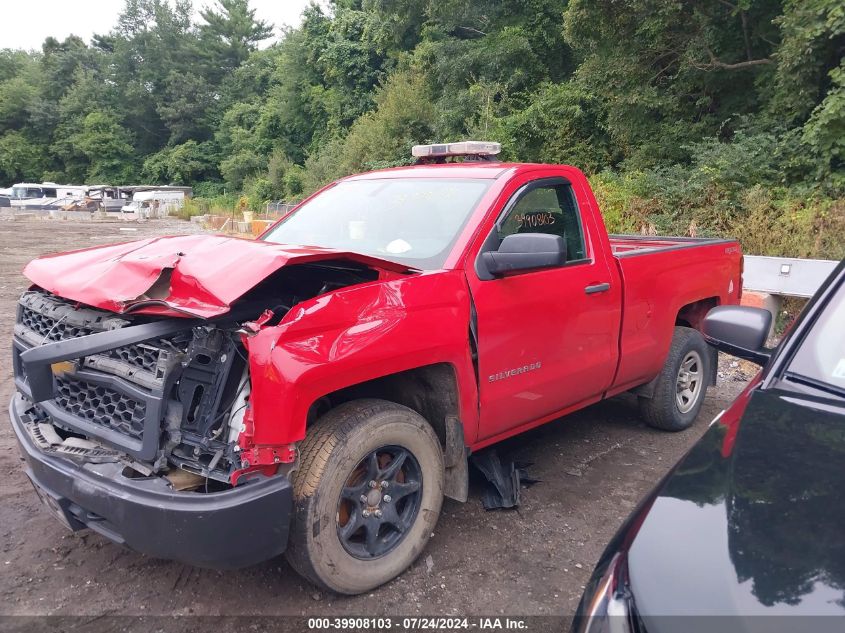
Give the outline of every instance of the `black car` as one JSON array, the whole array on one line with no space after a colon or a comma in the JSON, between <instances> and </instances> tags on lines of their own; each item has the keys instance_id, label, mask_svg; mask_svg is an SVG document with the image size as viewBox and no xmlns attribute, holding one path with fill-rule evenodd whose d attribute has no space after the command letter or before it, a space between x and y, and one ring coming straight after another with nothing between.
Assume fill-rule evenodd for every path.
<instances>
[{"instance_id":1,"label":"black car","mask_svg":"<svg viewBox=\"0 0 845 633\"><path fill-rule=\"evenodd\" d=\"M641 503L618 532L602 556L580 602L573 625L574 632L623 631L656 633L696 630L845 630L845 263L843 259L775 350L764 349L772 315L764 310L735 306L715 307L705 318L704 332L708 342L720 350L761 364L764 368L727 410L715 418L704 436Z\"/></svg>"}]
</instances>

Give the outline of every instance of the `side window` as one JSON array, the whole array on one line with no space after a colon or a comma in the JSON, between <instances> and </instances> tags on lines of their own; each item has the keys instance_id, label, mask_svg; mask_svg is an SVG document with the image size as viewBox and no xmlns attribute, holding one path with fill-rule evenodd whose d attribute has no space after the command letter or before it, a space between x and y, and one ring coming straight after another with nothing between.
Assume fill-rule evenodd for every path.
<instances>
[{"instance_id":1,"label":"side window","mask_svg":"<svg viewBox=\"0 0 845 633\"><path fill-rule=\"evenodd\" d=\"M500 226L498 236L500 240L509 235L523 233L544 233L558 235L564 238L567 248L567 261L573 261L587 258L580 217L574 196L570 185L561 183L542 186L531 189L520 197Z\"/></svg>"}]
</instances>

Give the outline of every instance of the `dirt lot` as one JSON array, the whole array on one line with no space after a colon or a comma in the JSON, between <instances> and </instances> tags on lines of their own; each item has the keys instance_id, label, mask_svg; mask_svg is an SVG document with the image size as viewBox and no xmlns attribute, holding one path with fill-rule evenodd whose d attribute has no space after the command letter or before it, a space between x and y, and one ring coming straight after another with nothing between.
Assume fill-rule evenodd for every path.
<instances>
[{"instance_id":1,"label":"dirt lot","mask_svg":"<svg viewBox=\"0 0 845 633\"><path fill-rule=\"evenodd\" d=\"M637 418L634 398L622 396L499 445L501 454L534 463L529 472L543 481L523 492L523 504L517 512L484 512L477 483L467 504L447 501L434 537L417 563L398 579L367 595L350 598L321 593L295 575L282 558L246 570L222 573L148 558L119 547L94 533L68 533L41 506L20 468L15 440L7 423L0 424L0 603L0 614L49 614L104 615L108 614L301 615L511 615L572 614L593 565L609 538L639 499L705 430L709 420L741 390L745 376L736 369L708 398L695 427L681 434L667 434L647 428ZM0 221L0 336L10 339L17 297L27 284L20 274L23 264L38 254L162 234L197 231L191 224L175 221L157 221L144 224L34 221ZM8 354L0 355L0 402L8 402L13 386Z\"/></svg>"}]
</instances>

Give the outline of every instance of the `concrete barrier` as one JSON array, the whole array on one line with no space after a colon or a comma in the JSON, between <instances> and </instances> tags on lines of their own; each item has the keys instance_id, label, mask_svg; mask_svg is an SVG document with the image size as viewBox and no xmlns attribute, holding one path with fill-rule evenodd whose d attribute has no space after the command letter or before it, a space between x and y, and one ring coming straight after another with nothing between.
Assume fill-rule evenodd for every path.
<instances>
[{"instance_id":1,"label":"concrete barrier","mask_svg":"<svg viewBox=\"0 0 845 633\"><path fill-rule=\"evenodd\" d=\"M767 309L772 315L772 325L770 329L769 336L773 335L776 322L783 303L783 297L768 293L744 290L741 299L741 305L746 306Z\"/></svg>"},{"instance_id":2,"label":"concrete barrier","mask_svg":"<svg viewBox=\"0 0 845 633\"><path fill-rule=\"evenodd\" d=\"M745 290L784 296L810 298L837 265L838 261L779 257L756 256L746 255L744 261L743 286Z\"/></svg>"},{"instance_id":3,"label":"concrete barrier","mask_svg":"<svg viewBox=\"0 0 845 633\"><path fill-rule=\"evenodd\" d=\"M784 297L810 298L814 294L839 262L831 260L817 260L794 258L758 256L745 255L744 261L742 305L767 309L773 316L772 327L774 328L778 315L782 308Z\"/></svg>"}]
</instances>

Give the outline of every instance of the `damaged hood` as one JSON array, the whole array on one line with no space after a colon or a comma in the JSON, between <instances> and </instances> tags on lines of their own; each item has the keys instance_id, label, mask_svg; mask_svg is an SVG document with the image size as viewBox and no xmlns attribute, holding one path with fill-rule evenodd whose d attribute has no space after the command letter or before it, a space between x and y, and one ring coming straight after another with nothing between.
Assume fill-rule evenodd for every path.
<instances>
[{"instance_id":1,"label":"damaged hood","mask_svg":"<svg viewBox=\"0 0 845 633\"><path fill-rule=\"evenodd\" d=\"M116 313L142 309L146 312L169 312L209 319L226 313L237 299L284 266L326 260L344 260L366 265L381 271L406 272L412 269L400 264L354 253L316 247L303 247L215 235L203 234L155 238L44 256L31 261L23 271L25 276L41 288L64 298Z\"/></svg>"}]
</instances>

